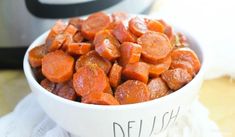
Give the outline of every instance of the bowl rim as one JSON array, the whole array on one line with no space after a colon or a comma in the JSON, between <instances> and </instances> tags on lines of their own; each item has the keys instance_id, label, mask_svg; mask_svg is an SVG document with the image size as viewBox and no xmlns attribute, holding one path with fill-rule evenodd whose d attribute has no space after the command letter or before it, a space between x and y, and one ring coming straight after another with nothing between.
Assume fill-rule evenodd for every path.
<instances>
[{"instance_id":1,"label":"bowl rim","mask_svg":"<svg viewBox=\"0 0 235 137\"><path fill-rule=\"evenodd\" d=\"M181 31L178 32L182 32L194 42L199 51L200 52L196 54L201 54L201 60L199 56L199 58L201 63L201 67L199 71L195 77L188 83L184 86L178 90L170 94L160 98L143 102L133 104L117 105L103 105L87 104L75 101L68 100L53 94L48 91L41 86L36 80L33 75L31 67L28 60L28 54L31 49L36 46L41 45L39 43L45 42L45 39L47 35L48 35L50 30L48 30L35 39L30 45L27 50L24 56L23 65L23 69L29 85L31 84L36 88L37 88L40 93L50 97L50 98L55 100L61 103L65 103L67 105L71 105L75 107L78 107L86 109L105 110L117 110L134 109L146 107L148 105L153 105L160 102L164 102L164 100L168 100L174 96L176 96L182 94L186 88L191 88L189 87L195 83L195 82L201 78L203 79L204 74L206 69L206 58L205 56L206 50L192 34L190 34L185 30L180 28L173 25L174 28L178 28L176 29ZM151 18L151 16L139 15L138 13L136 16L144 16L150 18Z\"/></svg>"}]
</instances>

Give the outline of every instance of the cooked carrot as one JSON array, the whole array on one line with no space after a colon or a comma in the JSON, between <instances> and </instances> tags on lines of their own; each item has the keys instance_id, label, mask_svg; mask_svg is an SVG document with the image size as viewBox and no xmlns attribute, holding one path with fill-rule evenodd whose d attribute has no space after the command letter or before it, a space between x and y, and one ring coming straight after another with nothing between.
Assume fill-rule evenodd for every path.
<instances>
[{"instance_id":1,"label":"cooked carrot","mask_svg":"<svg viewBox=\"0 0 235 137\"><path fill-rule=\"evenodd\" d=\"M50 92L52 92L55 88L56 84L55 83L48 80L49 79L45 79L41 81L40 84L41 86Z\"/></svg>"},{"instance_id":2,"label":"cooked carrot","mask_svg":"<svg viewBox=\"0 0 235 137\"><path fill-rule=\"evenodd\" d=\"M76 17L75 18L71 18L69 21L69 25L70 24L76 27L77 29L77 31L81 31L81 28L84 21L83 19Z\"/></svg>"},{"instance_id":3,"label":"cooked carrot","mask_svg":"<svg viewBox=\"0 0 235 137\"><path fill-rule=\"evenodd\" d=\"M68 55L62 51L60 50L56 50L58 51L51 52L44 56L42 60L42 72L44 76L48 79L53 82L60 83L64 82L68 80L72 77L74 64L74 58Z\"/></svg>"},{"instance_id":4,"label":"cooked carrot","mask_svg":"<svg viewBox=\"0 0 235 137\"><path fill-rule=\"evenodd\" d=\"M159 19L161 20L157 20L164 26L164 33L166 34L170 41L172 41L174 37L174 31L172 27L173 26L171 26L164 21L165 20Z\"/></svg>"},{"instance_id":5,"label":"cooked carrot","mask_svg":"<svg viewBox=\"0 0 235 137\"><path fill-rule=\"evenodd\" d=\"M100 56L99 55L96 51L93 50L93 51L88 52L88 53L81 56L76 62L75 68L77 71L80 67L91 64L95 64L99 66L102 70L103 69L106 74L108 74L111 68L111 63L107 60L103 58Z\"/></svg>"},{"instance_id":6,"label":"cooked carrot","mask_svg":"<svg viewBox=\"0 0 235 137\"><path fill-rule=\"evenodd\" d=\"M117 87L115 94L115 98L117 99L120 104L130 104L144 102L150 100L150 93L148 89L147 85L142 82L135 80L129 80L125 82Z\"/></svg>"},{"instance_id":7,"label":"cooked carrot","mask_svg":"<svg viewBox=\"0 0 235 137\"><path fill-rule=\"evenodd\" d=\"M122 44L120 48L120 57L118 61L120 65L121 64L122 66L126 66L124 65L131 63L135 63L139 61L140 59L142 48L139 44L134 43L130 42L126 42L122 43Z\"/></svg>"},{"instance_id":8,"label":"cooked carrot","mask_svg":"<svg viewBox=\"0 0 235 137\"><path fill-rule=\"evenodd\" d=\"M113 22L117 23L118 22L126 21L128 19L128 15L124 12L116 12L112 13L112 16Z\"/></svg>"},{"instance_id":9,"label":"cooked carrot","mask_svg":"<svg viewBox=\"0 0 235 137\"><path fill-rule=\"evenodd\" d=\"M69 35L74 36L78 30L75 26L71 25L68 25L64 31L64 35L65 34Z\"/></svg>"},{"instance_id":10,"label":"cooked carrot","mask_svg":"<svg viewBox=\"0 0 235 137\"><path fill-rule=\"evenodd\" d=\"M104 91L107 87L107 77L103 70L95 64L90 64L92 65L86 65L77 69L77 71L73 76L73 85L75 90L77 94L83 97L93 92L104 92Z\"/></svg>"},{"instance_id":11,"label":"cooked carrot","mask_svg":"<svg viewBox=\"0 0 235 137\"><path fill-rule=\"evenodd\" d=\"M57 91L57 95L66 99L72 100L76 100L77 99L77 95L73 87L68 83L64 83L63 86L60 87Z\"/></svg>"},{"instance_id":12,"label":"cooked carrot","mask_svg":"<svg viewBox=\"0 0 235 137\"><path fill-rule=\"evenodd\" d=\"M175 68L177 69L168 70L163 73L162 74L161 76L164 81L166 82L170 89L174 90L174 91L179 89L192 80L192 76L187 72L188 71L180 68Z\"/></svg>"},{"instance_id":13,"label":"cooked carrot","mask_svg":"<svg viewBox=\"0 0 235 137\"><path fill-rule=\"evenodd\" d=\"M168 56L164 58L157 61L157 63L153 64L149 64L150 68L149 69L149 76L152 77L158 77L160 74L169 69L170 66L172 61L171 62L171 57L169 54Z\"/></svg>"},{"instance_id":14,"label":"cooked carrot","mask_svg":"<svg viewBox=\"0 0 235 137\"><path fill-rule=\"evenodd\" d=\"M142 56L143 60L149 63L157 63L158 60L164 58L171 52L172 48L171 44L169 40L165 34L157 32L156 32L151 31L147 32L140 37L139 37L137 41L142 47Z\"/></svg>"},{"instance_id":15,"label":"cooked carrot","mask_svg":"<svg viewBox=\"0 0 235 137\"><path fill-rule=\"evenodd\" d=\"M97 12L99 13L95 13L91 15L83 22L81 31L84 37L89 40L93 40L96 33L107 28L111 22L111 18L109 16L102 12Z\"/></svg>"},{"instance_id":16,"label":"cooked carrot","mask_svg":"<svg viewBox=\"0 0 235 137\"><path fill-rule=\"evenodd\" d=\"M171 55L173 61L178 60L186 61L190 63L193 67L195 72L197 73L200 69L201 65L200 61L195 52L189 48L178 48L174 50L173 50L171 54Z\"/></svg>"},{"instance_id":17,"label":"cooked carrot","mask_svg":"<svg viewBox=\"0 0 235 137\"><path fill-rule=\"evenodd\" d=\"M91 44L89 43L82 42L80 43L70 43L67 47L67 51L69 54L76 55L82 55L88 53L91 49Z\"/></svg>"},{"instance_id":18,"label":"cooked carrot","mask_svg":"<svg viewBox=\"0 0 235 137\"><path fill-rule=\"evenodd\" d=\"M62 34L57 34L59 35L56 35L54 39L52 41L50 45L49 44L47 50L50 52L54 51L59 49L65 41L66 39L66 35Z\"/></svg>"},{"instance_id":19,"label":"cooked carrot","mask_svg":"<svg viewBox=\"0 0 235 137\"><path fill-rule=\"evenodd\" d=\"M131 64L127 64L124 68L122 72L122 74L125 78L129 79L143 81L141 82L147 83L148 81L149 69L149 65L143 62L138 62Z\"/></svg>"},{"instance_id":20,"label":"cooked carrot","mask_svg":"<svg viewBox=\"0 0 235 137\"><path fill-rule=\"evenodd\" d=\"M113 35L118 39L120 43L127 42L136 42L136 38L127 28L124 24L123 22L118 22L115 26L113 30Z\"/></svg>"},{"instance_id":21,"label":"cooked carrot","mask_svg":"<svg viewBox=\"0 0 235 137\"><path fill-rule=\"evenodd\" d=\"M46 49L44 48L47 48L43 45L41 45L36 47L35 47L29 51L29 62L32 67L37 68L35 67L40 67L42 63L42 59L46 54Z\"/></svg>"},{"instance_id":22,"label":"cooked carrot","mask_svg":"<svg viewBox=\"0 0 235 137\"><path fill-rule=\"evenodd\" d=\"M119 102L111 95L107 93L99 92L93 92L91 93L86 96L82 98L82 103L92 104L103 105L119 105Z\"/></svg>"},{"instance_id":23,"label":"cooked carrot","mask_svg":"<svg viewBox=\"0 0 235 137\"><path fill-rule=\"evenodd\" d=\"M111 61L112 61L118 58L120 55L119 49L118 49L120 46L119 42L114 37L110 32L111 31L105 30L101 31L98 31L100 32L96 33L94 40L95 48L96 52L101 56Z\"/></svg>"},{"instance_id":24,"label":"cooked carrot","mask_svg":"<svg viewBox=\"0 0 235 137\"><path fill-rule=\"evenodd\" d=\"M121 81L122 67L116 63L114 63L109 74L109 81L111 86L115 88L119 85Z\"/></svg>"},{"instance_id":25,"label":"cooked carrot","mask_svg":"<svg viewBox=\"0 0 235 137\"><path fill-rule=\"evenodd\" d=\"M82 32L78 32L73 36L73 40L74 42L78 42L78 43L83 41L84 39L84 38L81 33Z\"/></svg>"},{"instance_id":26,"label":"cooked carrot","mask_svg":"<svg viewBox=\"0 0 235 137\"><path fill-rule=\"evenodd\" d=\"M164 26L161 24L163 23L161 23L157 20L150 19L146 19L146 22L148 30L154 31L157 32L164 33Z\"/></svg>"},{"instance_id":27,"label":"cooked carrot","mask_svg":"<svg viewBox=\"0 0 235 137\"><path fill-rule=\"evenodd\" d=\"M146 32L148 31L147 25L144 20L145 19L138 17L134 17L136 18L132 18L129 22L129 28L132 33L136 36L138 37L142 35Z\"/></svg>"},{"instance_id":28,"label":"cooked carrot","mask_svg":"<svg viewBox=\"0 0 235 137\"><path fill-rule=\"evenodd\" d=\"M152 99L156 99L164 96L168 94L169 93L169 89L166 83L159 77L152 79L148 84L148 88L150 92L150 98Z\"/></svg>"},{"instance_id":29,"label":"cooked carrot","mask_svg":"<svg viewBox=\"0 0 235 137\"><path fill-rule=\"evenodd\" d=\"M196 73L193 66L192 65L192 64L187 61L179 60L174 60L171 64L170 68L173 69L177 68L181 68L187 70L189 74L193 77L197 74Z\"/></svg>"}]
</instances>

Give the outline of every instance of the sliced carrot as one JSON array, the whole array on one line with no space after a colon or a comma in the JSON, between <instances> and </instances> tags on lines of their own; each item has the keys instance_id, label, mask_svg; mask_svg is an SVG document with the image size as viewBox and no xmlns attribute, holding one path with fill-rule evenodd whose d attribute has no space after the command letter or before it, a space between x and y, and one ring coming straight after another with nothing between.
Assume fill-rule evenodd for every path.
<instances>
[{"instance_id":1,"label":"sliced carrot","mask_svg":"<svg viewBox=\"0 0 235 137\"><path fill-rule=\"evenodd\" d=\"M158 60L164 58L171 52L172 48L171 44L169 40L165 34L157 32L156 32L151 31L147 32L140 37L139 37L137 41L142 47L142 59L147 62L150 63L157 63Z\"/></svg>"},{"instance_id":2,"label":"sliced carrot","mask_svg":"<svg viewBox=\"0 0 235 137\"><path fill-rule=\"evenodd\" d=\"M76 42L78 42L78 43L83 41L84 39L84 38L81 33L82 32L78 32L73 36L73 40Z\"/></svg>"},{"instance_id":3,"label":"sliced carrot","mask_svg":"<svg viewBox=\"0 0 235 137\"><path fill-rule=\"evenodd\" d=\"M164 81L166 82L170 89L174 90L174 91L179 89L185 85L192 80L192 76L187 72L188 71L180 68L177 68L175 69L168 70L163 73L162 74L161 76Z\"/></svg>"},{"instance_id":4,"label":"sliced carrot","mask_svg":"<svg viewBox=\"0 0 235 137\"><path fill-rule=\"evenodd\" d=\"M163 24L158 21L159 20L148 19L146 21L148 30L149 30L157 32L164 33L164 26L162 25Z\"/></svg>"},{"instance_id":5,"label":"sliced carrot","mask_svg":"<svg viewBox=\"0 0 235 137\"><path fill-rule=\"evenodd\" d=\"M138 44L130 42L126 42L122 43L122 44L120 48L120 57L118 61L120 65L121 64L123 66L127 65L125 64L135 63L139 61L140 59L141 54L142 50L142 47Z\"/></svg>"},{"instance_id":6,"label":"sliced carrot","mask_svg":"<svg viewBox=\"0 0 235 137\"><path fill-rule=\"evenodd\" d=\"M49 46L48 44L48 49L46 49L50 52L54 51L59 49L65 41L66 40L66 36L63 34L58 34L58 36L57 34L53 40Z\"/></svg>"},{"instance_id":7,"label":"sliced carrot","mask_svg":"<svg viewBox=\"0 0 235 137\"><path fill-rule=\"evenodd\" d=\"M136 38L127 28L124 24L123 22L118 22L115 26L112 33L113 33L114 36L118 39L120 43L127 42L136 42Z\"/></svg>"},{"instance_id":8,"label":"sliced carrot","mask_svg":"<svg viewBox=\"0 0 235 137\"><path fill-rule=\"evenodd\" d=\"M148 31L147 25L144 20L145 19L143 19L139 17L135 17L135 18L130 19L129 24L129 29L134 35L138 37L142 35L146 32Z\"/></svg>"},{"instance_id":9,"label":"sliced carrot","mask_svg":"<svg viewBox=\"0 0 235 137\"><path fill-rule=\"evenodd\" d=\"M76 27L78 31L81 31L81 28L84 21L83 19L76 17L75 18L71 18L69 21L69 25L70 24Z\"/></svg>"},{"instance_id":10,"label":"sliced carrot","mask_svg":"<svg viewBox=\"0 0 235 137\"><path fill-rule=\"evenodd\" d=\"M69 35L74 36L78 30L75 26L71 25L68 25L64 31L64 35L65 34Z\"/></svg>"},{"instance_id":11,"label":"sliced carrot","mask_svg":"<svg viewBox=\"0 0 235 137\"><path fill-rule=\"evenodd\" d=\"M167 70L168 70L171 64L172 60L171 61L171 57L169 54L168 56L162 59L158 60L158 62L154 64L149 64L150 68L149 69L149 76L152 77L157 77L162 73Z\"/></svg>"},{"instance_id":12,"label":"sliced carrot","mask_svg":"<svg viewBox=\"0 0 235 137\"><path fill-rule=\"evenodd\" d=\"M150 93L148 89L147 85L142 82L135 80L129 80L125 82L117 87L115 94L115 98L117 99L120 104L130 104L144 102L150 100Z\"/></svg>"},{"instance_id":13,"label":"sliced carrot","mask_svg":"<svg viewBox=\"0 0 235 137\"><path fill-rule=\"evenodd\" d=\"M67 47L67 51L69 54L76 55L82 55L88 53L91 49L91 44L89 43L82 42L80 43L70 43Z\"/></svg>"},{"instance_id":14,"label":"sliced carrot","mask_svg":"<svg viewBox=\"0 0 235 137\"><path fill-rule=\"evenodd\" d=\"M64 82L68 80L72 77L74 64L74 58L68 55L62 51L60 50L56 50L58 51L51 52L44 56L42 60L42 72L44 76L48 79L53 82L60 83Z\"/></svg>"},{"instance_id":15,"label":"sliced carrot","mask_svg":"<svg viewBox=\"0 0 235 137\"><path fill-rule=\"evenodd\" d=\"M148 81L149 69L149 65L143 62L138 62L131 64L127 64L124 68L122 72L122 74L125 78L129 79L143 81L141 82L147 83Z\"/></svg>"},{"instance_id":16,"label":"sliced carrot","mask_svg":"<svg viewBox=\"0 0 235 137\"><path fill-rule=\"evenodd\" d=\"M82 29L81 31L84 37L89 40L93 40L96 33L107 28L111 22L111 18L109 16L102 12L97 12L99 13L95 13L91 15L84 21L82 25Z\"/></svg>"},{"instance_id":17,"label":"sliced carrot","mask_svg":"<svg viewBox=\"0 0 235 137\"><path fill-rule=\"evenodd\" d=\"M152 79L148 84L148 88L150 92L150 98L152 99L156 99L164 96L168 94L169 94L169 89L166 83L159 77Z\"/></svg>"},{"instance_id":18,"label":"sliced carrot","mask_svg":"<svg viewBox=\"0 0 235 137\"><path fill-rule=\"evenodd\" d=\"M35 47L29 51L29 62L32 67L37 68L35 67L40 67L42 63L42 59L46 54L46 49L44 48L47 48L43 45L41 45L36 47Z\"/></svg>"},{"instance_id":19,"label":"sliced carrot","mask_svg":"<svg viewBox=\"0 0 235 137\"><path fill-rule=\"evenodd\" d=\"M49 79L45 79L41 81L40 84L41 86L50 92L52 92L55 88L56 84L55 83L48 80Z\"/></svg>"},{"instance_id":20,"label":"sliced carrot","mask_svg":"<svg viewBox=\"0 0 235 137\"><path fill-rule=\"evenodd\" d=\"M73 85L75 90L77 94L83 97L93 92L104 92L104 91L107 87L107 77L103 70L95 64L90 64L92 65L86 65L77 69L77 71L73 76Z\"/></svg>"},{"instance_id":21,"label":"sliced carrot","mask_svg":"<svg viewBox=\"0 0 235 137\"><path fill-rule=\"evenodd\" d=\"M111 95L107 93L99 92L93 92L91 93L86 96L82 98L82 103L92 104L103 105L119 105L119 102Z\"/></svg>"},{"instance_id":22,"label":"sliced carrot","mask_svg":"<svg viewBox=\"0 0 235 137\"><path fill-rule=\"evenodd\" d=\"M99 66L102 70L103 69L106 74L108 74L111 68L112 67L110 62L109 61L105 59L100 56L99 55L96 51L93 50L93 51L88 52L88 53L81 56L76 62L75 68L77 71L80 67L91 64L95 64Z\"/></svg>"},{"instance_id":23,"label":"sliced carrot","mask_svg":"<svg viewBox=\"0 0 235 137\"><path fill-rule=\"evenodd\" d=\"M119 85L121 81L122 67L116 63L114 63L109 74L109 81L111 86L115 88Z\"/></svg>"}]
</instances>

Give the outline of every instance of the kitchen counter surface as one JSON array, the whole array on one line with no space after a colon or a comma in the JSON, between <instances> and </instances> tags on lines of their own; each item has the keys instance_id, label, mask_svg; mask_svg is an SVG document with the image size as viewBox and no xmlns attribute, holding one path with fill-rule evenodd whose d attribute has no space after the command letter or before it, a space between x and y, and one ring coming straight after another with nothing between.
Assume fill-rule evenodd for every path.
<instances>
[{"instance_id":1,"label":"kitchen counter surface","mask_svg":"<svg viewBox=\"0 0 235 137\"><path fill-rule=\"evenodd\" d=\"M199 94L200 100L208 109L210 113L210 118L216 122L221 130L224 137L235 137L235 123L234 125L235 117L235 106L234 108L235 102L235 81L227 77L223 77L217 79L204 81L203 85ZM25 96L30 93L28 85L23 72L21 71L0 71L0 116L4 115L12 111L15 106L19 101L21 99Z\"/></svg>"}]
</instances>

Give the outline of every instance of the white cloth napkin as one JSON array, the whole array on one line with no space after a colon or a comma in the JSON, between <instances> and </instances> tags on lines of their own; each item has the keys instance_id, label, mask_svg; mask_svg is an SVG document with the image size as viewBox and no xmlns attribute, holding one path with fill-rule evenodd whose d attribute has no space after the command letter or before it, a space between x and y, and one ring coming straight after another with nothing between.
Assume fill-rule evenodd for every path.
<instances>
[{"instance_id":1,"label":"white cloth napkin","mask_svg":"<svg viewBox=\"0 0 235 137\"><path fill-rule=\"evenodd\" d=\"M0 137L75 137L64 130L54 123L43 111L40 107L35 96L32 94L30 94L21 101L16 107L14 111L0 119ZM208 117L208 111L199 101L195 101L193 105L191 110L185 115L181 117L169 131L165 137L222 137L220 132L218 128L215 123L211 121Z\"/></svg>"}]
</instances>

